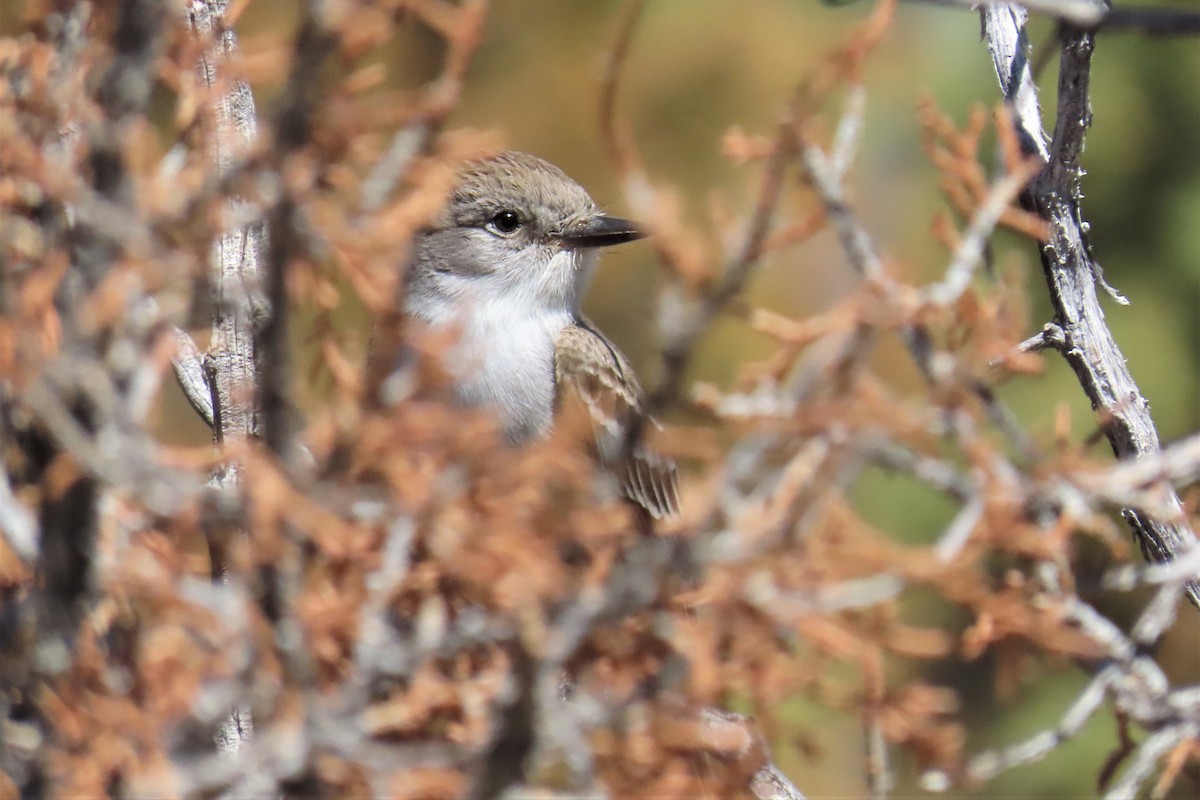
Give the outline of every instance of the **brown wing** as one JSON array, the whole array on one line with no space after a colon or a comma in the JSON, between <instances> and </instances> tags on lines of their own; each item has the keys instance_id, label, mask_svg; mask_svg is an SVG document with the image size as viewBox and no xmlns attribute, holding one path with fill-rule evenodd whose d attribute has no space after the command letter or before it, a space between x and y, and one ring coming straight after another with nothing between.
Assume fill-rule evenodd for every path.
<instances>
[{"instance_id":1,"label":"brown wing","mask_svg":"<svg viewBox=\"0 0 1200 800\"><path fill-rule=\"evenodd\" d=\"M559 334L555 348L555 374L558 405L579 401L592 424L598 458L620 477L625 495L657 519L679 513L678 480L674 462L637 446L628 456L623 454L626 432L631 421L644 413L641 404L641 390L632 369L623 355L601 334L584 319L566 328Z\"/></svg>"}]
</instances>

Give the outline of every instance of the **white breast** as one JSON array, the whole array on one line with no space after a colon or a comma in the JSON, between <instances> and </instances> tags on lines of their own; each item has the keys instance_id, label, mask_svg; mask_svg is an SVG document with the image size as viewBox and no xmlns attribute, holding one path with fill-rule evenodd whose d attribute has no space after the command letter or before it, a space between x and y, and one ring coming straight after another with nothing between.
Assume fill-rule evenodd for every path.
<instances>
[{"instance_id":1,"label":"white breast","mask_svg":"<svg viewBox=\"0 0 1200 800\"><path fill-rule=\"evenodd\" d=\"M559 332L572 322L569 313L544 311L535 315L499 298L500 302L481 299L462 322L462 332L454 357L454 371L459 379L458 396L465 404L493 408L500 417L510 440L517 442L547 433L552 421L554 398L554 343Z\"/></svg>"},{"instance_id":2,"label":"white breast","mask_svg":"<svg viewBox=\"0 0 1200 800\"><path fill-rule=\"evenodd\" d=\"M433 327L455 326L460 332L458 342L449 354L446 366L456 380L457 397L463 404L491 408L499 417L511 442L517 443L544 434L550 429L554 408L554 347L559 332L574 321L572 310L594 266L594 255L558 250L542 264L503 264L488 275L462 275L446 272L432 274L423 292L411 292L406 298L407 311ZM530 254L521 253L509 257L526 260Z\"/></svg>"}]
</instances>

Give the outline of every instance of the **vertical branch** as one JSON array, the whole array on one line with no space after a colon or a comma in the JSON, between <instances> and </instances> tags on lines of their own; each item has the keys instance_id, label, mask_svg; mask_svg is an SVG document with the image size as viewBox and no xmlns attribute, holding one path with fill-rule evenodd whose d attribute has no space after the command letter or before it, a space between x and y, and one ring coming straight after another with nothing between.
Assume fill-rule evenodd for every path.
<instances>
[{"instance_id":1,"label":"vertical branch","mask_svg":"<svg viewBox=\"0 0 1200 800\"><path fill-rule=\"evenodd\" d=\"M1044 169L1022 196L1023 203L1048 222L1051 238L1041 251L1044 272L1055 313L1053 341L1077 375L1083 389L1105 421L1105 433L1117 458L1127 459L1157 453L1161 447L1148 404L1126 366L1126 360L1106 324L1095 285L1101 276L1092 257L1080 208L1082 172L1078 160L1091 119L1088 94L1094 33L1064 27L1055 132L1048 153L1040 149L1041 125L1032 78L1026 59L1025 13L1010 6L989 6L983 11L985 35L1026 153L1047 159ZM1173 487L1163 481L1156 488L1165 498L1171 516L1155 519L1135 507L1122 511L1146 557L1153 562L1172 561L1197 546ZM1185 588L1193 603L1200 606L1200 580L1190 580Z\"/></svg>"},{"instance_id":2,"label":"vertical branch","mask_svg":"<svg viewBox=\"0 0 1200 800\"><path fill-rule=\"evenodd\" d=\"M28 381L8 382L14 375L0 377L0 420L5 440L21 452L23 482L40 483L36 574L23 607L4 604L0 644L5 652L0 702L6 731L13 716L29 724L25 735L53 743L59 734L52 715L38 702L45 684L73 668L81 623L99 596L97 541L107 510L105 486L119 461L121 476L139 481L150 470L135 410L150 333L147 315L132 313L142 297L137 279L113 274L131 245L101 220L106 215L122 216L133 207L133 184L126 156L156 80L164 9L160 0L128 0L112 4L113 26L107 46L108 61L92 93L96 111L85 124L68 114L76 97L76 74L91 5L78 3L48 17L47 33L58 59L43 90L50 94L43 134L32 140L38 156L71 177L71 193L47 196L36 205L48 246L29 269L52 278L58 257L65 254L66 270L53 286L55 315L62 328L61 345L40 352L54 354ZM46 748L14 748L7 733L0 748L0 766L11 779L5 787L34 796L53 780ZM112 302L109 314L84 313L106 289ZM10 100L17 78L5 68L3 93ZM24 407L19 417L9 414L9 391ZM22 125L21 115L6 105L6 124ZM85 198L79 206L69 206L61 197ZM74 154L76 142L83 144L79 164ZM20 304L20 292L5 301ZM6 280L16 274L3 264ZM128 666L116 664L113 676Z\"/></svg>"},{"instance_id":3,"label":"vertical branch","mask_svg":"<svg viewBox=\"0 0 1200 800\"><path fill-rule=\"evenodd\" d=\"M645 0L629 0L622 10L615 39L608 53L599 99L599 123L602 142L608 151L608 157L621 175L628 176L638 168L636 151L628 128L622 124L617 111L617 100L622 70L628 58L633 36L645 5Z\"/></svg>"},{"instance_id":4,"label":"vertical branch","mask_svg":"<svg viewBox=\"0 0 1200 800\"><path fill-rule=\"evenodd\" d=\"M1044 162L1049 158L1045 134L1041 126L1039 101L1028 58L1029 46L1024 27L1029 14L1021 7L1005 4L988 4L982 10L991 55L1002 93L1013 110L1012 118L1024 152L1038 154Z\"/></svg>"},{"instance_id":5,"label":"vertical branch","mask_svg":"<svg viewBox=\"0 0 1200 800\"><path fill-rule=\"evenodd\" d=\"M219 402L221 427L214 425L214 442L244 440L256 432L255 406L256 384L254 333L254 311L262 302L258 300L260 261L265 251L265 229L262 221L253 221L228 229L214 242L210 264L211 284L217 299L212 326L211 356L216 383L214 394ZM198 77L211 93L210 131L206 142L211 158L224 177L257 140L257 124L254 100L246 82L227 73L228 62L238 54L237 34L222 21L230 0L192 0L188 13L194 33L211 41L211 47L198 64ZM223 213L226 220L246 219L246 202L229 198Z\"/></svg>"},{"instance_id":6,"label":"vertical branch","mask_svg":"<svg viewBox=\"0 0 1200 800\"><path fill-rule=\"evenodd\" d=\"M253 308L259 288L260 259L265 248L265 228L260 220L244 222L221 233L211 247L208 278L216 296L209 357L203 361L203 371L210 390L214 445L244 441L256 432L256 376ZM219 178L228 175L238 161L257 141L257 122L254 101L248 83L230 74L228 63L237 55L238 43L235 31L223 20L230 0L191 0L188 20L195 35L211 43L197 66L197 77L209 92L206 145ZM253 720L249 708L235 707L217 734L218 749L225 754L235 754L253 736ZM227 580L225 555L217 542L209 541L210 567L214 579ZM247 203L234 197L224 201L224 220L246 219ZM223 467L225 482L234 483L241 471L236 464ZM177 374L187 359L176 359Z\"/></svg>"},{"instance_id":7,"label":"vertical branch","mask_svg":"<svg viewBox=\"0 0 1200 800\"><path fill-rule=\"evenodd\" d=\"M295 204L285 188L276 205L270 210L267 220L269 242L267 260L266 290L267 314L255 338L262 437L268 448L278 455L285 457L292 430L292 412L288 392L291 370L291 356L289 343L290 325L287 292L287 271L296 250Z\"/></svg>"},{"instance_id":8,"label":"vertical branch","mask_svg":"<svg viewBox=\"0 0 1200 800\"><path fill-rule=\"evenodd\" d=\"M664 374L659 386L647 397L646 406L653 413L675 401L684 387L684 373L700 337L727 305L745 288L761 259L784 192L786 171L796 154L792 132L799 110L797 93L780 123L771 154L767 161L754 210L746 224L745 233L731 253L715 283L697 301L680 305L674 324L661 326L667 335L662 355ZM632 135L618 115L617 103L623 68L629 56L633 36L645 5L644 0L629 0L625 5L608 59L599 97L599 128L609 157L621 177L632 206L649 213L662 204L641 167ZM769 759L752 773L746 789L759 800L804 800L804 795ZM629 427L623 447L631 450L642 434L648 415L642 415ZM665 262L679 260L682 249L665 243L659 248ZM665 231L658 231L663 239L671 238ZM675 262L676 275L683 272Z\"/></svg>"},{"instance_id":9,"label":"vertical branch","mask_svg":"<svg viewBox=\"0 0 1200 800\"><path fill-rule=\"evenodd\" d=\"M864 691L863 721L865 752L865 763L869 797L873 800L886 800L895 779L889 768L887 744L883 730L881 716L885 701L886 687L884 675L884 660L881 648L872 645L863 655Z\"/></svg>"},{"instance_id":10,"label":"vertical branch","mask_svg":"<svg viewBox=\"0 0 1200 800\"><path fill-rule=\"evenodd\" d=\"M298 230L298 209L288 163L291 156L307 145L311 137L321 67L337 40L327 27L322 2L311 0L306 5L302 26L295 42L292 67L274 125L275 171L279 182L277 199L267 216L269 246L268 251L266 284L267 314L256 341L262 437L268 449L287 460L292 453L293 411L290 395L291 357L289 336L290 324L287 290L288 272L293 262L304 255L303 242Z\"/></svg>"},{"instance_id":11,"label":"vertical branch","mask_svg":"<svg viewBox=\"0 0 1200 800\"><path fill-rule=\"evenodd\" d=\"M111 377L111 385L85 384L80 366L102 360L107 350L118 342L130 343L138 353L144 344L135 321L126 320L113 331L92 329L81 324L77 313L123 253L123 243L92 223L91 213L78 210L76 225L66 231L71 247L71 267L58 288L56 303L66 336L63 351L35 391L45 392L48 402L31 404L39 415L52 412L57 402L70 412L61 416L88 436L107 425L116 425L126 410L121 397L128 392L128 378L136 366L132 361ZM131 188L125 156L131 125L147 104L153 86L163 8L157 0L129 0L118 6L111 45L113 56L95 91L95 99L104 116L86 130L87 160L92 188L101 202L119 208L131 204ZM97 477L84 472L75 475L66 491L47 499L42 511L42 536L39 570L42 576L43 637L73 630L84 594L91 583L92 553L96 525ZM50 451L63 450L61 435ZM54 659L54 668L65 666L65 660Z\"/></svg>"}]
</instances>

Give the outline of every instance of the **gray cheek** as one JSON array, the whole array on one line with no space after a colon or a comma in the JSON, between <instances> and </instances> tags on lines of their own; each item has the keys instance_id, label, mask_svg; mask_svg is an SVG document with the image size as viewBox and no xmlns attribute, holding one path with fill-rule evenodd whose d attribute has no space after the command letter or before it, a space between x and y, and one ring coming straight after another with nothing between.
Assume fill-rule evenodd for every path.
<instances>
[{"instance_id":1,"label":"gray cheek","mask_svg":"<svg viewBox=\"0 0 1200 800\"><path fill-rule=\"evenodd\" d=\"M417 263L436 273L470 277L490 274L493 270L498 257L494 249L495 238L484 231L472 228L452 228L427 234L418 243L414 256Z\"/></svg>"}]
</instances>

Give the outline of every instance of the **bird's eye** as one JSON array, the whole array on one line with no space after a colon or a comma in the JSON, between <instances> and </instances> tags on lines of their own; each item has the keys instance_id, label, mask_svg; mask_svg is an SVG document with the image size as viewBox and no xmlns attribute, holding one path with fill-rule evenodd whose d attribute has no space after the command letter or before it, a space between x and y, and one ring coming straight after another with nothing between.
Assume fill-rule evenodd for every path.
<instances>
[{"instance_id":1,"label":"bird's eye","mask_svg":"<svg viewBox=\"0 0 1200 800\"><path fill-rule=\"evenodd\" d=\"M496 214L488 223L491 228L498 233L507 235L516 231L522 224L521 218L517 212L510 210L504 210Z\"/></svg>"}]
</instances>

